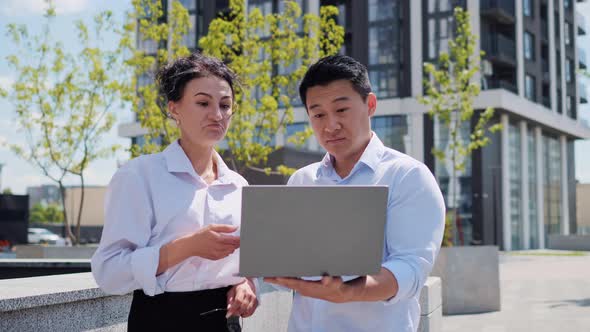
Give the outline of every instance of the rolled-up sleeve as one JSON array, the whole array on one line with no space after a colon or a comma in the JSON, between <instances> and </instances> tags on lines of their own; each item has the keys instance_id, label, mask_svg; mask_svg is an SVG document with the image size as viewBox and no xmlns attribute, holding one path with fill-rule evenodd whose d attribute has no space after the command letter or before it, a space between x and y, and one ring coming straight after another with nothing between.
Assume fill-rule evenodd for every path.
<instances>
[{"instance_id":1,"label":"rolled-up sleeve","mask_svg":"<svg viewBox=\"0 0 590 332\"><path fill-rule=\"evenodd\" d=\"M418 165L410 169L391 186L385 239L385 257L382 266L393 273L396 278L399 287L396 295L386 302L391 304L414 297L419 293L432 269L441 244L444 228L445 207L442 195L434 177L427 167L423 165Z\"/></svg>"},{"instance_id":2,"label":"rolled-up sleeve","mask_svg":"<svg viewBox=\"0 0 590 332\"><path fill-rule=\"evenodd\" d=\"M150 195L141 177L131 170L120 169L114 176L109 185L105 199L105 221L100 244L93 256L91 262L92 273L99 287L109 294L125 294L137 289L141 289L148 295L152 296L163 292L162 287L157 283L156 275L159 259L159 246L148 246L151 233L153 215Z\"/></svg>"}]
</instances>

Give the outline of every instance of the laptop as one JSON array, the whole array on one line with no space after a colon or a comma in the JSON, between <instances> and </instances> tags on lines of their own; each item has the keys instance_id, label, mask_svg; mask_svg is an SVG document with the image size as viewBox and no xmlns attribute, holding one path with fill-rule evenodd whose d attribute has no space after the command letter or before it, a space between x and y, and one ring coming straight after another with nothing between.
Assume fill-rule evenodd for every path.
<instances>
[{"instance_id":1,"label":"laptop","mask_svg":"<svg viewBox=\"0 0 590 332\"><path fill-rule=\"evenodd\" d=\"M379 273L382 260L388 197L388 186L247 186L242 188L241 235L239 275L246 277L303 277L329 275L335 276L369 275Z\"/></svg>"}]
</instances>

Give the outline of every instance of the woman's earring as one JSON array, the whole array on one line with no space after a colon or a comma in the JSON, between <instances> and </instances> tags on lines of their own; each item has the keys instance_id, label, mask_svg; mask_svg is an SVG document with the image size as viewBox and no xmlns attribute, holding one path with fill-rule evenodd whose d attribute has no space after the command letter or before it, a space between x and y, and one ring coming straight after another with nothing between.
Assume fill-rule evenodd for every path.
<instances>
[{"instance_id":1,"label":"woman's earring","mask_svg":"<svg viewBox=\"0 0 590 332\"><path fill-rule=\"evenodd\" d=\"M175 118L175 121L178 128L180 125L180 120L177 118Z\"/></svg>"}]
</instances>

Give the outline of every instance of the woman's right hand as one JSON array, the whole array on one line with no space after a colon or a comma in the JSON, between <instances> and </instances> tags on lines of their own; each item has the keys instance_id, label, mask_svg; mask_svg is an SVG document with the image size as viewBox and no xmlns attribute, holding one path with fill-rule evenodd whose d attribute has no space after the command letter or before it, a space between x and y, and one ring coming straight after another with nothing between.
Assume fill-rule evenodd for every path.
<instances>
[{"instance_id":1,"label":"woman's right hand","mask_svg":"<svg viewBox=\"0 0 590 332\"><path fill-rule=\"evenodd\" d=\"M237 226L221 224L211 224L190 235L190 240L192 248L192 255L202 257L211 260L217 260L225 258L234 252L240 245L240 240L239 236L231 235L227 234L237 231Z\"/></svg>"},{"instance_id":2,"label":"woman's right hand","mask_svg":"<svg viewBox=\"0 0 590 332\"><path fill-rule=\"evenodd\" d=\"M227 234L237 231L237 226L218 224L211 224L192 234L177 239L161 247L158 265L156 275L159 275L171 267L192 256L197 256L212 260L218 260L226 257L233 253L240 245L240 237Z\"/></svg>"}]
</instances>

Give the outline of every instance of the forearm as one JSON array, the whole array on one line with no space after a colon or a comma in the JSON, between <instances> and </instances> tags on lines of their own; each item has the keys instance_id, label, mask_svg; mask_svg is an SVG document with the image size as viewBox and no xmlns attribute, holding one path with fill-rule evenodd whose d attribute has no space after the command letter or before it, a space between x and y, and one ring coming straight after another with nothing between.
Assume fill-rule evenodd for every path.
<instances>
[{"instance_id":1,"label":"forearm","mask_svg":"<svg viewBox=\"0 0 590 332\"><path fill-rule=\"evenodd\" d=\"M346 282L346 284L349 288L351 293L350 302L365 301L365 302L374 301L383 301L394 297L398 291L398 285L397 280L393 274L388 270L382 267L379 273L375 275L371 275L362 277Z\"/></svg>"},{"instance_id":2,"label":"forearm","mask_svg":"<svg viewBox=\"0 0 590 332\"><path fill-rule=\"evenodd\" d=\"M159 261L157 270L156 275L159 275L167 270L172 267L190 257L191 255L186 238L179 238L168 243L160 248L159 255Z\"/></svg>"}]
</instances>

